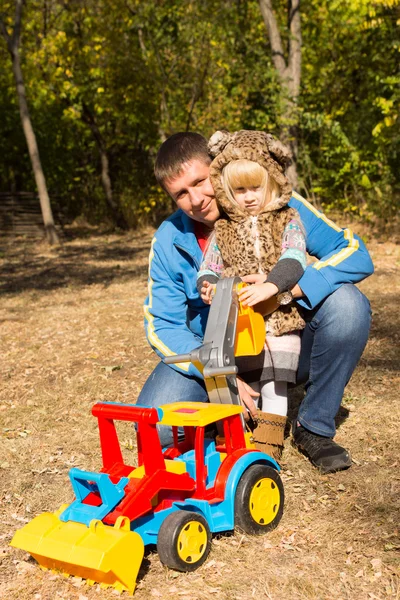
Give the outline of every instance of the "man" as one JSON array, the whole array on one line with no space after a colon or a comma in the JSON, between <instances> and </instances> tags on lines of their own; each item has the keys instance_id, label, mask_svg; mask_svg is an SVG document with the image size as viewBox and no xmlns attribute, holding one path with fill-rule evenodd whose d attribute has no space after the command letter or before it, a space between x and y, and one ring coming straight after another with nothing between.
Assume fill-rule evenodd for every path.
<instances>
[{"instance_id":1,"label":"man","mask_svg":"<svg viewBox=\"0 0 400 600\"><path fill-rule=\"evenodd\" d=\"M323 474L351 467L351 459L348 451L334 442L336 415L340 407L344 389L356 366L367 342L370 322L369 302L354 284L373 273L373 265L363 242L348 229L342 230L294 192L289 204L298 211L306 232L307 252L319 260L307 268L296 286L291 290L294 300L305 309L307 326L302 335L302 345L297 383L305 383L306 393L293 426L293 442ZM149 260L149 293L144 306L146 331L149 343L161 358L175 354L187 353L202 344L209 308L201 301L196 286L196 279L207 237L220 215L209 178L210 159L205 138L195 133L177 133L165 141L158 152L155 168L156 179L176 203L178 210L161 225L153 239ZM182 400L208 401L201 374L191 363L168 365L160 362L148 379L137 402L151 407ZM251 413L255 413L254 399L258 394L238 378L238 388L241 399ZM163 431L161 443L168 444L170 433ZM251 284L258 276L251 274L246 278Z\"/></svg>"}]
</instances>

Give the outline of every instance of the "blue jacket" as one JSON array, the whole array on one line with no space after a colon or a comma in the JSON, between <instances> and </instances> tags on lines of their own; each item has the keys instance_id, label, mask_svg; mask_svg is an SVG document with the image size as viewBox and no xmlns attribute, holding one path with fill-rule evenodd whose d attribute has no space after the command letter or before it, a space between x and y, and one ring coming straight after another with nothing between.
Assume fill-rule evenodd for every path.
<instances>
[{"instance_id":1,"label":"blue jacket","mask_svg":"<svg viewBox=\"0 0 400 600\"><path fill-rule=\"evenodd\" d=\"M152 242L149 259L148 295L144 305L146 335L151 346L161 358L175 354L187 353L201 345L206 325L209 307L202 302L196 287L197 275L202 259L202 252L195 237L193 221L179 209L162 224L156 232ZM307 252L319 260L308 266L298 283L305 295L298 303L307 309L312 309L344 283L356 283L373 273L373 264L362 240L348 229L341 229L294 191L289 205L298 211L306 233ZM181 372L199 376L198 370L189 362L170 366Z\"/></svg>"}]
</instances>

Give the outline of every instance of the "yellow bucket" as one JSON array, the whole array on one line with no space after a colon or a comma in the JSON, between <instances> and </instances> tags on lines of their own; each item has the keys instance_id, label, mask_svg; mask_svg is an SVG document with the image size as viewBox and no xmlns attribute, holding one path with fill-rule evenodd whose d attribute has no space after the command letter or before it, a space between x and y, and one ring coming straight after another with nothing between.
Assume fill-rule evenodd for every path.
<instances>
[{"instance_id":1,"label":"yellow bucket","mask_svg":"<svg viewBox=\"0 0 400 600\"><path fill-rule=\"evenodd\" d=\"M237 323L235 346L235 356L253 356L261 353L264 346L266 333L265 330L265 324L263 316L251 307L243 307L239 301L239 307ZM237 287L237 291L245 287L245 283L239 283Z\"/></svg>"},{"instance_id":2,"label":"yellow bucket","mask_svg":"<svg viewBox=\"0 0 400 600\"><path fill-rule=\"evenodd\" d=\"M81 577L87 579L89 583L97 582L105 586L112 586L119 590L126 590L133 594L136 585L136 581L144 553L144 544L140 535L130 530L130 520L124 517L119 517L114 527L106 526L101 521L92 520L89 527L79 523L71 522L61 522L56 513L43 513L35 518L20 530L16 532L11 542L12 546L22 549L30 553L43 568L60 570L69 575Z\"/></svg>"}]
</instances>

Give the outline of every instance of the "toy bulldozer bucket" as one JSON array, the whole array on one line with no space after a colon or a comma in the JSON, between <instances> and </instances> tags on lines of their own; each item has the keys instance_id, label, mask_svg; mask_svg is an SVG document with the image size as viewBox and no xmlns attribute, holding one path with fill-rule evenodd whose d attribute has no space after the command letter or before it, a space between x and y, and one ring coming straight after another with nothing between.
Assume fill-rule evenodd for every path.
<instances>
[{"instance_id":1,"label":"toy bulldozer bucket","mask_svg":"<svg viewBox=\"0 0 400 600\"><path fill-rule=\"evenodd\" d=\"M245 356L254 356L260 354L264 346L265 340L265 323L262 315L249 306L245 307L239 302L238 307L238 312L234 353L236 357ZM240 282L237 286L237 292L247 285Z\"/></svg>"},{"instance_id":2,"label":"toy bulldozer bucket","mask_svg":"<svg viewBox=\"0 0 400 600\"><path fill-rule=\"evenodd\" d=\"M11 545L29 552L43 568L59 570L69 575L85 578L89 583L98 582L104 587L113 586L119 591L126 590L133 594L138 573L144 554L144 544L140 535L131 531L129 519L120 516L113 527L104 525L100 520L92 520L89 526L71 521L63 522L58 519L61 509L56 513L44 513L38 516L16 533L11 541Z\"/></svg>"}]
</instances>

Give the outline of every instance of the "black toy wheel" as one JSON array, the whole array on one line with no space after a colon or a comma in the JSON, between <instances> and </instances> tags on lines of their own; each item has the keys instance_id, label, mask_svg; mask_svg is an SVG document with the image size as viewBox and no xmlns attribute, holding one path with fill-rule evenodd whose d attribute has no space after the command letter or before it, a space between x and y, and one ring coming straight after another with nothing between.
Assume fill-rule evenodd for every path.
<instances>
[{"instance_id":1,"label":"black toy wheel","mask_svg":"<svg viewBox=\"0 0 400 600\"><path fill-rule=\"evenodd\" d=\"M204 563L211 549L211 535L209 527L204 517L194 512L180 510L169 515L162 524L159 531L157 543L157 550L161 561L165 566L179 571L188 572L195 570Z\"/></svg>"},{"instance_id":2,"label":"black toy wheel","mask_svg":"<svg viewBox=\"0 0 400 600\"><path fill-rule=\"evenodd\" d=\"M235 498L235 527L251 535L262 535L275 528L278 524L282 516L284 503L284 491L282 481L277 471L269 466L261 464L251 465L243 474L237 487Z\"/></svg>"}]
</instances>

